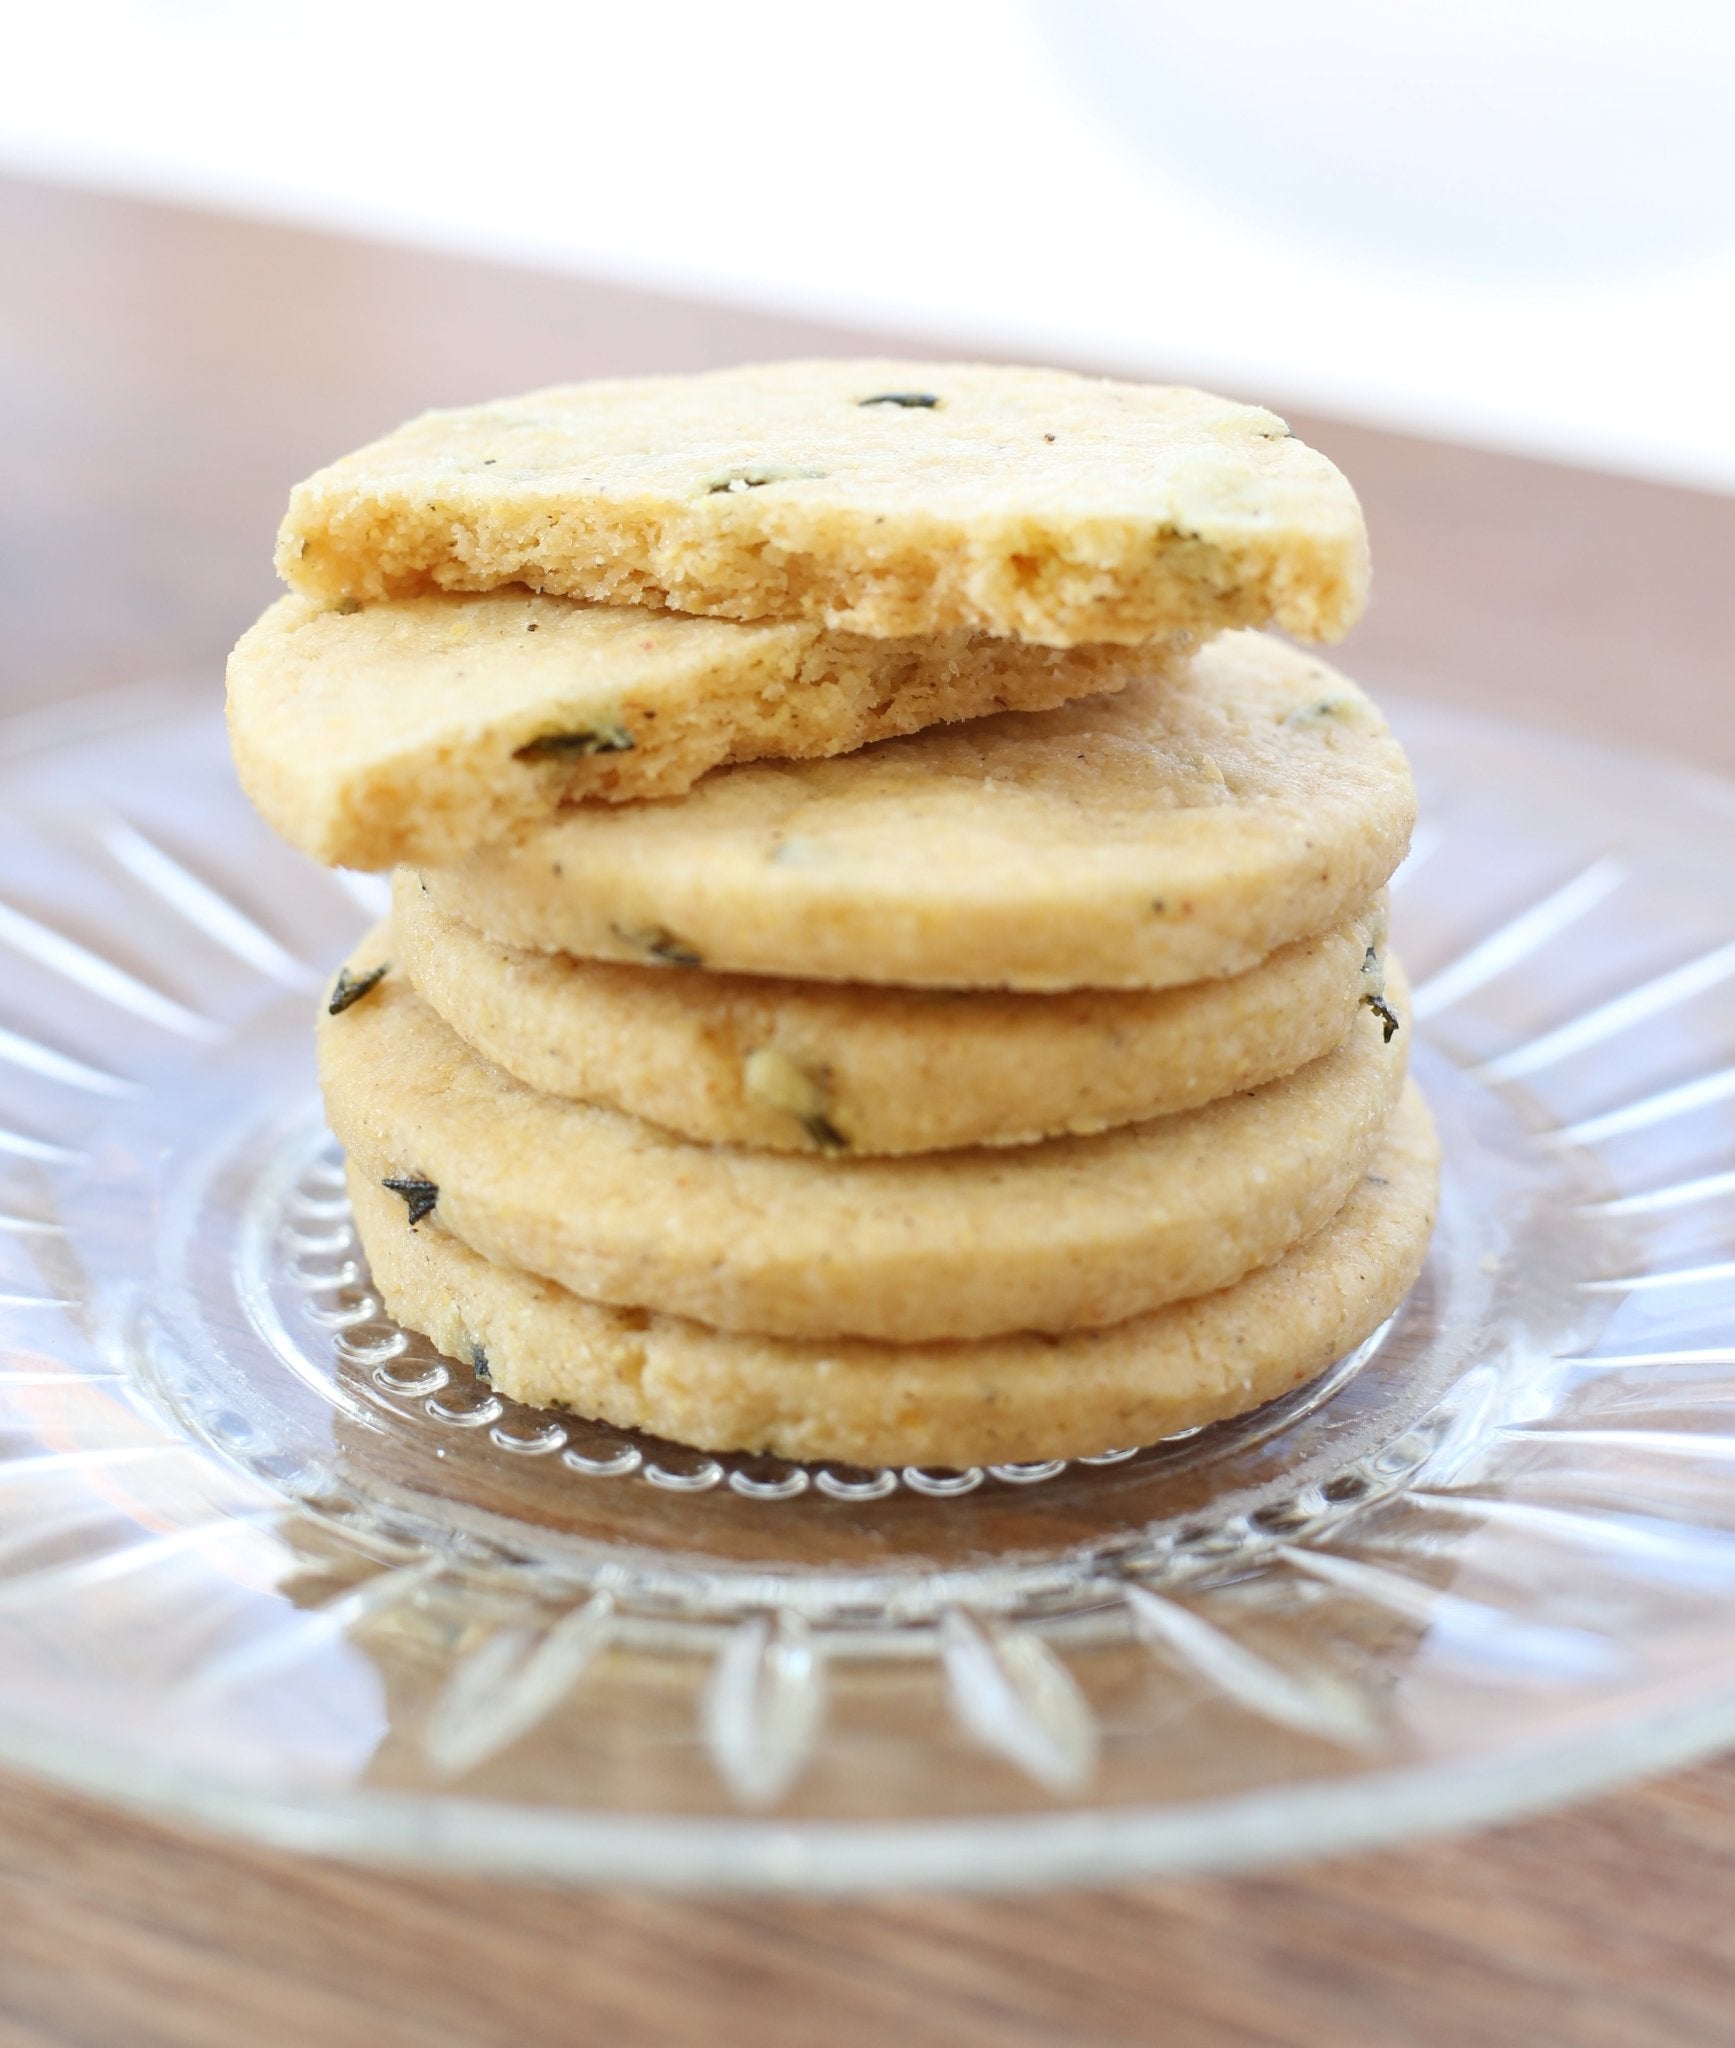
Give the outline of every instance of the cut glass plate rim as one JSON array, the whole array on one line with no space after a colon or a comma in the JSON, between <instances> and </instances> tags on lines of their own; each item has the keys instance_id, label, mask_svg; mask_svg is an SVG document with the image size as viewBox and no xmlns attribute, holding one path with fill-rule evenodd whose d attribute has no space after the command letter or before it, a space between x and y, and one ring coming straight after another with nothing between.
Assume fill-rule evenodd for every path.
<instances>
[{"instance_id":1,"label":"cut glass plate rim","mask_svg":"<svg viewBox=\"0 0 1735 2048\"><path fill-rule=\"evenodd\" d=\"M1578 1797L1684 1765L1735 1741L1735 1644L1731 1643L1726 1690L1701 1703L1574 1744L1535 1745L1473 1765L1414 1767L1173 1807L1130 1807L1119 1812L1013 1813L989 1819L877 1823L554 1814L510 1803L452 1796L438 1802L387 1793L276 1796L215 1776L140 1764L135 1754L105 1742L62 1743L47 1729L0 1717L0 1760L41 1778L170 1822L193 1824L269 1847L385 1865L575 1885L844 1895L893 1888L930 1888L998 1893L1235 1871L1382 1846L1539 1814Z\"/></svg>"},{"instance_id":2,"label":"cut glass plate rim","mask_svg":"<svg viewBox=\"0 0 1735 2048\"><path fill-rule=\"evenodd\" d=\"M1696 1700L1645 1715L1628 1710L1580 1741L1523 1742L1475 1760L1379 1768L1354 1776L1161 1806L898 1822L786 1820L773 1816L673 1817L556 1812L472 1796L294 1790L282 1796L232 1777L146 1759L127 1745L27 1720L0 1707L0 1760L34 1776L172 1822L190 1822L267 1845L391 1865L434 1864L453 1870L568 1883L845 1893L911 1883L996 1891L1240 1868L1393 1842L1529 1814L1595 1790L1682 1764L1735 1741L1735 1632L1722 1659L1695 1679ZM210 703L209 686L193 680L134 683L0 723L0 752L11 758L97 730L114 731ZM1735 817L1735 782L1658 757L1637 757L1642 774ZM1501 720L1515 735L1606 764L1610 750L1585 739Z\"/></svg>"}]
</instances>

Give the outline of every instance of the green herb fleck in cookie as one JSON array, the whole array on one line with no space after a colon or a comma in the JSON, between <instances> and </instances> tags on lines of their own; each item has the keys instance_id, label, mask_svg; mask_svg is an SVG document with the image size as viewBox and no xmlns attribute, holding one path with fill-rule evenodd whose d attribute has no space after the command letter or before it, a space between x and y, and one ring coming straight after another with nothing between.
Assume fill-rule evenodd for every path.
<instances>
[{"instance_id":1,"label":"green herb fleck in cookie","mask_svg":"<svg viewBox=\"0 0 1735 2048\"><path fill-rule=\"evenodd\" d=\"M382 1186L399 1195L407 1206L409 1227L413 1228L436 1208L439 1194L438 1185L429 1180L417 1177L387 1177L382 1182Z\"/></svg>"},{"instance_id":2,"label":"green herb fleck in cookie","mask_svg":"<svg viewBox=\"0 0 1735 2048\"><path fill-rule=\"evenodd\" d=\"M702 955L687 943L661 926L630 928L611 923L610 931L617 940L652 962L671 967L696 968L703 965Z\"/></svg>"},{"instance_id":3,"label":"green herb fleck in cookie","mask_svg":"<svg viewBox=\"0 0 1735 2048\"><path fill-rule=\"evenodd\" d=\"M787 1055L774 1047L759 1047L748 1054L743 1067L743 1085L749 1098L768 1108L793 1117L822 1151L847 1151L849 1143L830 1119L828 1094L822 1079Z\"/></svg>"},{"instance_id":4,"label":"green herb fleck in cookie","mask_svg":"<svg viewBox=\"0 0 1735 2048\"><path fill-rule=\"evenodd\" d=\"M858 400L857 404L862 407L887 405L908 409L932 409L938 407L941 401L937 395L924 392L902 391L878 394Z\"/></svg>"},{"instance_id":5,"label":"green herb fleck in cookie","mask_svg":"<svg viewBox=\"0 0 1735 2048\"><path fill-rule=\"evenodd\" d=\"M477 1379L487 1382L491 1380L491 1373L486 1348L480 1343L472 1340L469 1346L470 1360L473 1373Z\"/></svg>"},{"instance_id":6,"label":"green herb fleck in cookie","mask_svg":"<svg viewBox=\"0 0 1735 2048\"><path fill-rule=\"evenodd\" d=\"M752 465L711 478L704 486L707 495L738 493L785 481L818 480L822 472L776 465Z\"/></svg>"},{"instance_id":7,"label":"green herb fleck in cookie","mask_svg":"<svg viewBox=\"0 0 1735 2048\"><path fill-rule=\"evenodd\" d=\"M1366 994L1362 999L1380 1020L1383 1026L1383 1041L1388 1045L1401 1027L1400 1019L1383 995Z\"/></svg>"},{"instance_id":8,"label":"green herb fleck in cookie","mask_svg":"<svg viewBox=\"0 0 1735 2048\"><path fill-rule=\"evenodd\" d=\"M1339 724L1352 729L1368 730L1366 701L1350 695L1327 696L1292 709L1282 718L1281 725L1291 728L1328 724Z\"/></svg>"},{"instance_id":9,"label":"green herb fleck in cookie","mask_svg":"<svg viewBox=\"0 0 1735 2048\"><path fill-rule=\"evenodd\" d=\"M374 990L389 971L389 963L383 963L354 978L349 973L347 967L340 969L328 1000L328 1014L336 1016Z\"/></svg>"},{"instance_id":10,"label":"green herb fleck in cookie","mask_svg":"<svg viewBox=\"0 0 1735 2048\"><path fill-rule=\"evenodd\" d=\"M1337 716L1347 700L1328 697L1291 709L1280 722L1286 727L1293 728L1322 722Z\"/></svg>"},{"instance_id":11,"label":"green herb fleck in cookie","mask_svg":"<svg viewBox=\"0 0 1735 2048\"><path fill-rule=\"evenodd\" d=\"M1401 1021L1386 999L1383 963L1377 945L1368 945L1360 972L1363 985L1361 1001L1379 1017L1384 1027L1384 1042L1388 1044L1401 1026Z\"/></svg>"},{"instance_id":12,"label":"green herb fleck in cookie","mask_svg":"<svg viewBox=\"0 0 1735 2048\"><path fill-rule=\"evenodd\" d=\"M514 759L532 763L634 751L635 741L630 729L616 717L607 716L586 727L552 732L537 737L515 750Z\"/></svg>"}]
</instances>

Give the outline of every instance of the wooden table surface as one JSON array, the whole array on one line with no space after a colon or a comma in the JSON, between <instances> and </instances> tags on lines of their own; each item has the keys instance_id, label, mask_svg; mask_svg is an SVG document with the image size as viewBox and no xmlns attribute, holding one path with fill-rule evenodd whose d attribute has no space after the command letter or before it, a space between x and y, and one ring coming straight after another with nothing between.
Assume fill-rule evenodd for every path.
<instances>
[{"instance_id":1,"label":"wooden table surface","mask_svg":"<svg viewBox=\"0 0 1735 2048\"><path fill-rule=\"evenodd\" d=\"M0 2048L240 2048L677 2042L987 2044L1155 2042L1197 2048L1499 2048L1709 2048L1735 2042L1735 1759L1520 1826L1281 1874L999 1902L922 1898L843 1904L646 1900L380 1875L185 1835L0 1778ZM830 328L295 231L0 180L0 711L169 671L206 673L216 694L226 645L271 595L270 537L289 481L418 408L594 373L680 368L865 344ZM1735 770L1726 592L1735 555L1735 501L1297 417L1361 488L1376 542L1376 601L1346 660L1368 684L1483 703L1531 719Z\"/></svg>"}]
</instances>

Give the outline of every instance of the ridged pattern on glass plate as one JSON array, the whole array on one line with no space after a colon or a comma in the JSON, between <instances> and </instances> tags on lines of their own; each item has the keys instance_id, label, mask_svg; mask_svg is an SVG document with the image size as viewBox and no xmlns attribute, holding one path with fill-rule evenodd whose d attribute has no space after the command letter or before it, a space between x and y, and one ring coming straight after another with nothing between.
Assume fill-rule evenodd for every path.
<instances>
[{"instance_id":1,"label":"ridged pattern on glass plate","mask_svg":"<svg viewBox=\"0 0 1735 2048\"><path fill-rule=\"evenodd\" d=\"M1017 1815L1119 1828L1123 1868L1275 1853L1525 1799L1653 1755L1665 1725L1735 1730L1730 1410L1735 1383L1735 804L1718 788L1442 714L1412 720L1426 822L1396 887L1395 924L1416 984L1418 1061L1448 1140L1442 1232L1422 1288L1392 1326L1313 1389L1242 1423L1091 1460L954 1472L870 1471L698 1453L516 1406L388 1321L371 1289L309 1083L308 1007L380 884L311 870L264 834L228 781L218 723L205 704L168 690L115 702L89 732L15 731L0 776L0 1646L10 1678L0 1749L80 1781L267 1824L282 1810L331 1847L415 1840L430 1859L682 1882L708 1855L702 1830L647 1850L647 1825L767 1814L728 1839L743 1881L825 1882L953 1868L982 1881L1092 1867ZM872 1857L834 1831L878 1822Z\"/></svg>"}]
</instances>

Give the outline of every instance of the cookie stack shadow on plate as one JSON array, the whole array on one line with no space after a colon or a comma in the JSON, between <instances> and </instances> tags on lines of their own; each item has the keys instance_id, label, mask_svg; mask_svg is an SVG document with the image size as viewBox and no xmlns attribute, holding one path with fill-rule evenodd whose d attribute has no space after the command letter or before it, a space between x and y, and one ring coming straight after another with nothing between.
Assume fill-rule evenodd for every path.
<instances>
[{"instance_id":1,"label":"cookie stack shadow on plate","mask_svg":"<svg viewBox=\"0 0 1735 2048\"><path fill-rule=\"evenodd\" d=\"M1429 1116L1406 1077L1405 985L1385 949L1384 885L1408 846L1415 794L1400 747L1357 687L1265 628L1331 638L1352 623L1366 590L1365 533L1348 484L1268 413L1190 391L971 366L830 362L577 386L419 420L296 488L278 554L292 590L242 640L230 662L230 728L243 783L273 825L320 860L395 871L391 916L344 963L319 1024L321 1081L376 1285L393 1314L521 1402L558 1405L704 1447L871 1464L970 1465L1100 1454L1246 1411L1315 1376L1383 1323L1416 1280L1433 1220L1436 1162Z\"/></svg>"}]
</instances>

